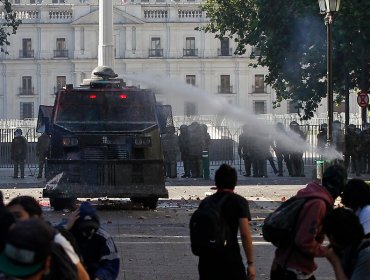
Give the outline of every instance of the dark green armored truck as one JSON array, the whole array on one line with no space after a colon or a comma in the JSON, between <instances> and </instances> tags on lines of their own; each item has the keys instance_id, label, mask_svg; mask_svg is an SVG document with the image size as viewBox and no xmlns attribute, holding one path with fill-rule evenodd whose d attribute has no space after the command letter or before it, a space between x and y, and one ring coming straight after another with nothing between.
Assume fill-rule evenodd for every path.
<instances>
[{"instance_id":1,"label":"dark green armored truck","mask_svg":"<svg viewBox=\"0 0 370 280\"><path fill-rule=\"evenodd\" d=\"M42 196L50 198L51 206L56 210L67 208L73 208L77 198L129 198L133 201L142 203L152 209L156 207L158 198L168 198L168 192L165 187L163 164L160 135L166 131L166 127L173 125L172 113L170 105L158 105L153 90L126 87L122 79L117 79L115 73L108 67L101 66L94 69L91 79L87 80L79 87L75 88L70 84L56 93L55 103L51 111L41 107L39 112L51 112L51 117L43 116L39 119L38 128L44 127L51 136L50 153L46 163L46 185Z\"/></svg>"}]
</instances>

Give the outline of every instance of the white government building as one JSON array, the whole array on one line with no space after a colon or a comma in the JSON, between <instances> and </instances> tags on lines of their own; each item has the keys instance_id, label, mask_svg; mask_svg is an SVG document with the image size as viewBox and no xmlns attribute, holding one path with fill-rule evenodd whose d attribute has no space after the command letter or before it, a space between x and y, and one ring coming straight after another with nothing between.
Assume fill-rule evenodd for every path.
<instances>
[{"instance_id":1,"label":"white government building","mask_svg":"<svg viewBox=\"0 0 370 280\"><path fill-rule=\"evenodd\" d=\"M284 101L280 108L274 109L272 104L276 97L274 91L264 83L264 77L267 73L267 69L260 67L254 68L249 65L255 61L258 51L249 46L245 55L234 55L236 45L231 39L215 40L214 35L195 30L196 27L207 22L206 14L199 9L200 0L113 0L114 71L120 76L127 74L139 75L144 72L150 72L195 85L210 94L224 98L229 102L256 114L287 114L297 112L292 103ZM98 1L72 0L12 0L13 8L22 22L16 34L10 37L10 45L6 48L10 55L0 54L0 119L20 119L37 117L38 105L53 105L56 90L66 84L79 85L83 79L90 77L91 71L98 65L99 21ZM183 101L175 96L158 94L156 99L162 103L172 105L174 115L185 116L208 114L206 106L198 106L196 102ZM351 112L356 113L360 110L353 97L350 104ZM145 84L135 81L127 81L129 85L136 85L145 88ZM326 106L322 105L317 114L324 114ZM337 108L340 112L344 108Z\"/></svg>"}]
</instances>

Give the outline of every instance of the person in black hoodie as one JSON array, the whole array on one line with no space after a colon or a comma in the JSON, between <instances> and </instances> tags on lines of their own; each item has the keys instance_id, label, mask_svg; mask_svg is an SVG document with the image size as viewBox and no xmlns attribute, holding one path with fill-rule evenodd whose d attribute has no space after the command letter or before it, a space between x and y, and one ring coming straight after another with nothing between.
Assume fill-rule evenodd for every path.
<instances>
[{"instance_id":1,"label":"person in black hoodie","mask_svg":"<svg viewBox=\"0 0 370 280\"><path fill-rule=\"evenodd\" d=\"M87 271L91 279L108 280L112 280L117 279L119 273L120 259L115 245L113 239L108 232L103 229L100 225L100 221L95 208L88 202L83 202L80 206L70 217L66 228L72 233L76 240L77 245L79 248Z\"/></svg>"}]
</instances>

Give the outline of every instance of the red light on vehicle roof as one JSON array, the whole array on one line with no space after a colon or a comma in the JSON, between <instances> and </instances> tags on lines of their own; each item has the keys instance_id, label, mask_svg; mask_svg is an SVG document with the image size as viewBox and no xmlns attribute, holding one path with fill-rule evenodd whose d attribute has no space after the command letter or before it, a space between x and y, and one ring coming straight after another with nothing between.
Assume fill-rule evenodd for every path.
<instances>
[{"instance_id":1,"label":"red light on vehicle roof","mask_svg":"<svg viewBox=\"0 0 370 280\"><path fill-rule=\"evenodd\" d=\"M120 97L120 99L126 99L127 97L127 95L126 94L122 94L118 97Z\"/></svg>"},{"instance_id":2,"label":"red light on vehicle roof","mask_svg":"<svg viewBox=\"0 0 370 280\"><path fill-rule=\"evenodd\" d=\"M97 96L94 94L92 94L88 97L91 99L96 99Z\"/></svg>"}]
</instances>

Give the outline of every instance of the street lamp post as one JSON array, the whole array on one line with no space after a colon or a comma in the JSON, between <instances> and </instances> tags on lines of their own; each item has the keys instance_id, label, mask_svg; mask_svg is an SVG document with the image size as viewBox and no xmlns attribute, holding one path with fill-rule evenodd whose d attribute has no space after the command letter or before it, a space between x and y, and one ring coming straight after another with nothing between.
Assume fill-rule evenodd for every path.
<instances>
[{"instance_id":1,"label":"street lamp post","mask_svg":"<svg viewBox=\"0 0 370 280\"><path fill-rule=\"evenodd\" d=\"M327 96L328 118L327 146L330 146L332 144L333 136L333 88L332 65L332 31L333 17L333 13L338 11L340 4L340 0L318 0L319 5L321 14L325 14L325 24L327 28Z\"/></svg>"}]
</instances>

